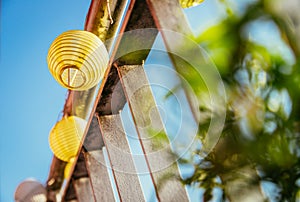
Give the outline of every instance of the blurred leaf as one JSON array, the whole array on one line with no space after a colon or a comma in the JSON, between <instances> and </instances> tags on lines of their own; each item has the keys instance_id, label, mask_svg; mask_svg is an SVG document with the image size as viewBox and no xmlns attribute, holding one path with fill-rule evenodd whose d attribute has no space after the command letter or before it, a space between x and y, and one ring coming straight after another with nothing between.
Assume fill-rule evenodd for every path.
<instances>
[{"instance_id":1,"label":"blurred leaf","mask_svg":"<svg viewBox=\"0 0 300 202\"><path fill-rule=\"evenodd\" d=\"M212 199L212 189L217 186L216 181L219 175L222 181L224 175L234 178L239 178L235 173L245 167L254 167L260 171L258 176L256 172L255 183L248 180L238 179L246 188L256 186L260 178L264 180L270 181L280 189L279 201L295 201L297 197L299 188L295 184L300 178L300 101L300 55L294 43L296 39L292 33L287 29L290 25L281 16L277 16L268 10L273 1L267 0L259 0L245 5L242 1L236 1L235 5L244 5L246 9L238 14L232 13L207 29L196 38L197 42L203 47L218 68L226 87L228 102L226 106L227 113L223 133L216 147L200 163L190 162L195 168L194 173L183 182L187 184L197 184L204 189L204 200ZM186 64L182 63L185 68L179 72L187 81L199 98L203 98L209 91L210 86L206 86L197 73L190 70ZM199 99L200 106L199 111L203 116L199 122L198 137L200 141L204 139L215 111L220 106L211 106L203 100ZM271 37L274 33L256 30L250 34L249 29L253 29L248 25L265 20L276 24L282 38ZM278 50L270 50L270 46L253 39L251 34L265 37L268 43L278 44ZM235 8L229 8L233 3L226 3L227 9L235 12ZM300 15L297 13L289 13L289 15ZM227 181L221 182L226 187Z\"/></svg>"}]
</instances>

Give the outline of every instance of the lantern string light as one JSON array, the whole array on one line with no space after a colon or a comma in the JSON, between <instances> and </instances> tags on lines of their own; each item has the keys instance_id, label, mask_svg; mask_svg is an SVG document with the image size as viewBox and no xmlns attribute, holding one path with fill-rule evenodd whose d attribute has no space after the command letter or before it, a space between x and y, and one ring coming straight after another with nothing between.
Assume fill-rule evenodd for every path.
<instances>
[{"instance_id":1,"label":"lantern string light","mask_svg":"<svg viewBox=\"0 0 300 202\"><path fill-rule=\"evenodd\" d=\"M107 0L107 8L110 21L110 22L112 25L114 21L113 21L110 7L110 2L111 1Z\"/></svg>"}]
</instances>

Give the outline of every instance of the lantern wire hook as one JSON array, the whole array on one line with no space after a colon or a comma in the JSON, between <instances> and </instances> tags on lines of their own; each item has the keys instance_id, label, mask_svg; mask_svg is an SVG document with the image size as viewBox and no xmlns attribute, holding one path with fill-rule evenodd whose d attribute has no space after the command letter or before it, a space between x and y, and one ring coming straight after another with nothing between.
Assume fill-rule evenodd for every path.
<instances>
[{"instance_id":1,"label":"lantern wire hook","mask_svg":"<svg viewBox=\"0 0 300 202\"><path fill-rule=\"evenodd\" d=\"M107 1L107 5L108 13L110 21L110 22L112 25L114 21L113 21L111 13L110 5L110 1L108 0Z\"/></svg>"}]
</instances>

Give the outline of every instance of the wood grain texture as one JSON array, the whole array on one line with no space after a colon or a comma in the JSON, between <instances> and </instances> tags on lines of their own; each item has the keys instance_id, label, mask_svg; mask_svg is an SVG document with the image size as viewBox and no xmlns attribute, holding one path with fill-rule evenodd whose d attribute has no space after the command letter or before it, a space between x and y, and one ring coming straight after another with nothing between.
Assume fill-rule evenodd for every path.
<instances>
[{"instance_id":1,"label":"wood grain texture","mask_svg":"<svg viewBox=\"0 0 300 202\"><path fill-rule=\"evenodd\" d=\"M115 115L108 115L99 117L99 123L107 151L113 172L117 188L119 195L121 201L145 201L138 176L135 168L132 156L130 150L122 124L121 119L119 114Z\"/></svg>"},{"instance_id":2,"label":"wood grain texture","mask_svg":"<svg viewBox=\"0 0 300 202\"><path fill-rule=\"evenodd\" d=\"M80 202L95 202L95 201L91 187L89 178L85 177L84 178L80 178L76 180L73 181L74 187L77 197L77 201Z\"/></svg>"},{"instance_id":3,"label":"wood grain texture","mask_svg":"<svg viewBox=\"0 0 300 202\"><path fill-rule=\"evenodd\" d=\"M173 31L179 32L183 34L189 35L192 34L191 28L190 28L185 16L183 10L180 5L179 1L169 0L147 0L150 10L155 21L157 27L162 31L164 31L160 29L172 30Z\"/></svg>"},{"instance_id":4,"label":"wood grain texture","mask_svg":"<svg viewBox=\"0 0 300 202\"><path fill-rule=\"evenodd\" d=\"M64 197L62 197L62 202L64 202L75 201L73 200L77 201L77 198L75 190L73 183L73 181L71 178L69 186L67 188L66 192L66 196ZM46 201L48 202L48 200Z\"/></svg>"},{"instance_id":5,"label":"wood grain texture","mask_svg":"<svg viewBox=\"0 0 300 202\"><path fill-rule=\"evenodd\" d=\"M101 134L99 126L97 117L95 116L93 116L92 119L91 123L90 123L86 137L84 141L84 144L82 145L85 151L88 151L101 150L104 145Z\"/></svg>"},{"instance_id":6,"label":"wood grain texture","mask_svg":"<svg viewBox=\"0 0 300 202\"><path fill-rule=\"evenodd\" d=\"M158 110L147 78L142 66L140 65L133 66L124 66L118 67L119 74L136 127L143 149L153 182L156 189L158 201L188 201L188 197L185 188L178 179L180 177L178 168L170 147L170 143L167 136Z\"/></svg>"},{"instance_id":7,"label":"wood grain texture","mask_svg":"<svg viewBox=\"0 0 300 202\"><path fill-rule=\"evenodd\" d=\"M194 74L194 69L185 70L187 65L186 62L193 61L194 64L199 65L203 65L203 55L199 48L193 42L194 36L192 31L180 5L179 1L169 0L147 0L148 4L156 25L160 31L164 41L167 50L173 64L177 72L184 77L184 72L193 72ZM188 99L189 104L195 119L197 122L199 119L199 112L198 107L195 103L191 94L186 88L185 93ZM187 50L191 47L197 48L194 50Z\"/></svg>"},{"instance_id":8,"label":"wood grain texture","mask_svg":"<svg viewBox=\"0 0 300 202\"><path fill-rule=\"evenodd\" d=\"M131 34L119 35L116 39L116 43L119 44L118 48L112 54L116 63L133 64L141 64L144 59L145 61L151 49L158 32L156 29L148 29L151 28L155 28L155 24L152 17L150 12L148 6L144 0L136 0L134 4L132 0L131 2L132 8L128 8L128 11L125 15L124 19L128 19L122 22L121 26L122 32L127 32ZM125 105L126 101L122 88L119 81L117 70L112 66L105 84L101 97L97 106L96 111L99 115L104 115L115 114L119 112ZM122 9L117 5L115 12L121 12L117 9ZM106 45L110 44L112 40L107 40ZM131 42L134 40L134 43Z\"/></svg>"},{"instance_id":9,"label":"wood grain texture","mask_svg":"<svg viewBox=\"0 0 300 202\"><path fill-rule=\"evenodd\" d=\"M86 163L88 170L91 183L94 195L95 198L97 202L110 202L115 200L112 187L107 169L104 163L105 163L104 159L104 155L102 150L96 150L85 153Z\"/></svg>"}]
</instances>

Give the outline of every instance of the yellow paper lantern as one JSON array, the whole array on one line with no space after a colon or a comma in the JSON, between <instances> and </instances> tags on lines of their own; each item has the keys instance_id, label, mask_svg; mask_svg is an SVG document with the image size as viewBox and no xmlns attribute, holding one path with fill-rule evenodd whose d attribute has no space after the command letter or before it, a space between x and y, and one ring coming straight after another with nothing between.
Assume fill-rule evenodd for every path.
<instances>
[{"instance_id":1,"label":"yellow paper lantern","mask_svg":"<svg viewBox=\"0 0 300 202\"><path fill-rule=\"evenodd\" d=\"M51 131L49 137L49 141L50 147L55 156L60 159L64 161L69 162L72 158L76 156L82 139L87 122L85 120L75 116L68 116L70 117L65 117L54 126Z\"/></svg>"},{"instance_id":2,"label":"yellow paper lantern","mask_svg":"<svg viewBox=\"0 0 300 202\"><path fill-rule=\"evenodd\" d=\"M97 85L102 78L107 67L109 58L107 51L103 43L97 36L92 33L87 31L77 30L72 30L63 33L55 39L50 47L47 58L48 66L51 73L54 78L64 87L73 90L87 90Z\"/></svg>"}]
</instances>

